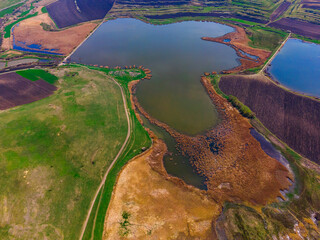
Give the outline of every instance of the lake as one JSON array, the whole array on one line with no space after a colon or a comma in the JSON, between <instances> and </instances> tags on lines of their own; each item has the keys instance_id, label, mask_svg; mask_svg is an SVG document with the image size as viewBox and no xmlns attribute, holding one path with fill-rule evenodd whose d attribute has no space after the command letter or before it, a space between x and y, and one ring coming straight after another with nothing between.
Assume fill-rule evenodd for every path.
<instances>
[{"instance_id":1,"label":"lake","mask_svg":"<svg viewBox=\"0 0 320 240\"><path fill-rule=\"evenodd\" d=\"M295 91L308 94L309 95L320 97L320 45L312 43L305 42L301 40L297 39L289 39L280 51L276 56L272 62L269 70L272 76L278 81L285 86Z\"/></svg>"},{"instance_id":2,"label":"lake","mask_svg":"<svg viewBox=\"0 0 320 240\"><path fill-rule=\"evenodd\" d=\"M103 65L112 67L117 66L142 65L152 70L152 80L143 80L137 87L137 97L141 105L151 116L167 124L178 131L190 135L200 134L213 127L219 122L219 117L215 108L200 82L200 77L204 72L219 71L233 68L239 65L239 58L231 47L218 43L201 40L201 37L218 37L234 30L231 27L213 22L201 22L191 21L166 25L151 25L135 19L116 19L104 23L94 33L70 58L71 62ZM203 188L203 178L199 177L193 170L187 159L179 154L175 149L175 143L169 135L158 129L159 137L163 138L172 154L163 160L168 173L181 178L187 183Z\"/></svg>"}]
</instances>

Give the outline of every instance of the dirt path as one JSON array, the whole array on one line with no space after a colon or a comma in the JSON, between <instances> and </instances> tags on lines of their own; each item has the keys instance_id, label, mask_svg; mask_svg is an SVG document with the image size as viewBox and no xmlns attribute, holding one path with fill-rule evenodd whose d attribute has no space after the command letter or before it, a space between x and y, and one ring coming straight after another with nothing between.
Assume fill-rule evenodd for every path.
<instances>
[{"instance_id":1,"label":"dirt path","mask_svg":"<svg viewBox=\"0 0 320 240\"><path fill-rule=\"evenodd\" d=\"M125 95L122 88L118 82L117 82L112 78L111 78L118 87L120 88L122 97L127 120L128 129L126 138L121 148L116 156L110 165L105 174L91 202L90 207L88 211L87 216L83 224L80 235L79 240L82 240L83 236L89 220L94 204L100 191L104 185L107 177L110 171L115 163L118 159L120 155L121 155L127 144L131 134L131 122L130 120L128 108Z\"/></svg>"},{"instance_id":2,"label":"dirt path","mask_svg":"<svg viewBox=\"0 0 320 240\"><path fill-rule=\"evenodd\" d=\"M260 73L263 73L267 66L269 66L269 65L273 60L277 54L278 54L281 49L291 36L291 33L289 33L289 35L287 37L279 47L275 53L273 55L264 66L260 71Z\"/></svg>"}]
</instances>

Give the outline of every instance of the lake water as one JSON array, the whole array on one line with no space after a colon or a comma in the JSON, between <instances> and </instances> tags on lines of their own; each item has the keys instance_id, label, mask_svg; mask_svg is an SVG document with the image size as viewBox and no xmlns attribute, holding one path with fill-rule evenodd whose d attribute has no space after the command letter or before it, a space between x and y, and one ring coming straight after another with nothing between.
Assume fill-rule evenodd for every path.
<instances>
[{"instance_id":1,"label":"lake water","mask_svg":"<svg viewBox=\"0 0 320 240\"><path fill-rule=\"evenodd\" d=\"M281 50L271 63L270 72L273 77L282 84L287 87L293 90L311 95L320 97L320 45L312 43L303 42L302 40L294 39L289 39Z\"/></svg>"},{"instance_id":2,"label":"lake water","mask_svg":"<svg viewBox=\"0 0 320 240\"><path fill-rule=\"evenodd\" d=\"M215 23L192 21L159 26L151 25L135 19L117 19L105 23L71 56L71 60L87 64L94 64L114 66L142 65L152 70L152 80L144 81L138 86L137 95L139 102L150 115L168 124L177 130L189 134L195 134L200 133L214 126L218 120L217 113L209 98L200 83L200 77L204 72L219 71L232 68L238 65L236 52L232 48L222 44L201 40L201 37L206 36L214 37L223 35L234 30L231 27Z\"/></svg>"},{"instance_id":3,"label":"lake water","mask_svg":"<svg viewBox=\"0 0 320 240\"><path fill-rule=\"evenodd\" d=\"M204 72L219 71L233 68L239 65L238 57L232 48L223 44L201 40L201 37L218 37L234 30L230 26L209 22L197 22L193 21L157 26L133 19L116 19L105 23L71 56L70 61L74 62L112 66L142 65L152 70L152 80L144 80L137 86L137 97L143 108L152 116L179 131L191 135L200 134L213 127L218 123L219 117L215 108L200 82L200 77ZM190 184L203 188L203 178L197 175L190 166L187 159L179 154L175 149L175 141L156 127L159 136L164 139L172 155L165 158L164 163L168 173L180 177Z\"/></svg>"}]
</instances>

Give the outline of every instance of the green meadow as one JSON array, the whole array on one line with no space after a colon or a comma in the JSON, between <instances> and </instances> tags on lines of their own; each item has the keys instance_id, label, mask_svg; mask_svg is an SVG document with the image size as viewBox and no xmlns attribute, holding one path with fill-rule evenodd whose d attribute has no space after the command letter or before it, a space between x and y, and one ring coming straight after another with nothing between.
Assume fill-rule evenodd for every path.
<instances>
[{"instance_id":1,"label":"green meadow","mask_svg":"<svg viewBox=\"0 0 320 240\"><path fill-rule=\"evenodd\" d=\"M128 129L120 88L115 83L111 77L102 72L88 69L84 67L68 67L50 70L50 75L56 76L59 80L54 82L58 89L52 96L33 103L14 108L0 113L0 239L77 239L79 235L91 201L108 167L120 149L125 139ZM125 149L125 154L118 159L122 164L117 166L121 168L128 159L123 157L136 155L141 152L141 148L150 146L150 140L147 134L138 122L131 117L136 138L130 139L130 143ZM108 182L103 191L112 191L113 183ZM31 75L30 71L26 77L40 77L44 73Z\"/></svg>"}]
</instances>

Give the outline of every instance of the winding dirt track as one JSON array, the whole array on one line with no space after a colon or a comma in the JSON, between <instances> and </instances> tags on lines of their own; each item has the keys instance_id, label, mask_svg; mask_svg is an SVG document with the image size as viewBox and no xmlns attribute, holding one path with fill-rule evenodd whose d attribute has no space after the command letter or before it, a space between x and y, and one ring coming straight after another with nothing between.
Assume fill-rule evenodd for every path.
<instances>
[{"instance_id":1,"label":"winding dirt track","mask_svg":"<svg viewBox=\"0 0 320 240\"><path fill-rule=\"evenodd\" d=\"M124 107L127 120L128 129L126 138L123 144L118 153L110 165L105 174L91 202L90 207L88 211L87 216L83 224L80 235L79 240L82 240L83 236L89 220L94 204L100 191L104 185L107 177L110 171L115 163L123 152L128 142L129 138L131 134L131 122L130 120L128 108L126 100L125 95L122 88L118 82L117 82L112 78L111 78L116 85L120 88Z\"/></svg>"}]
</instances>

